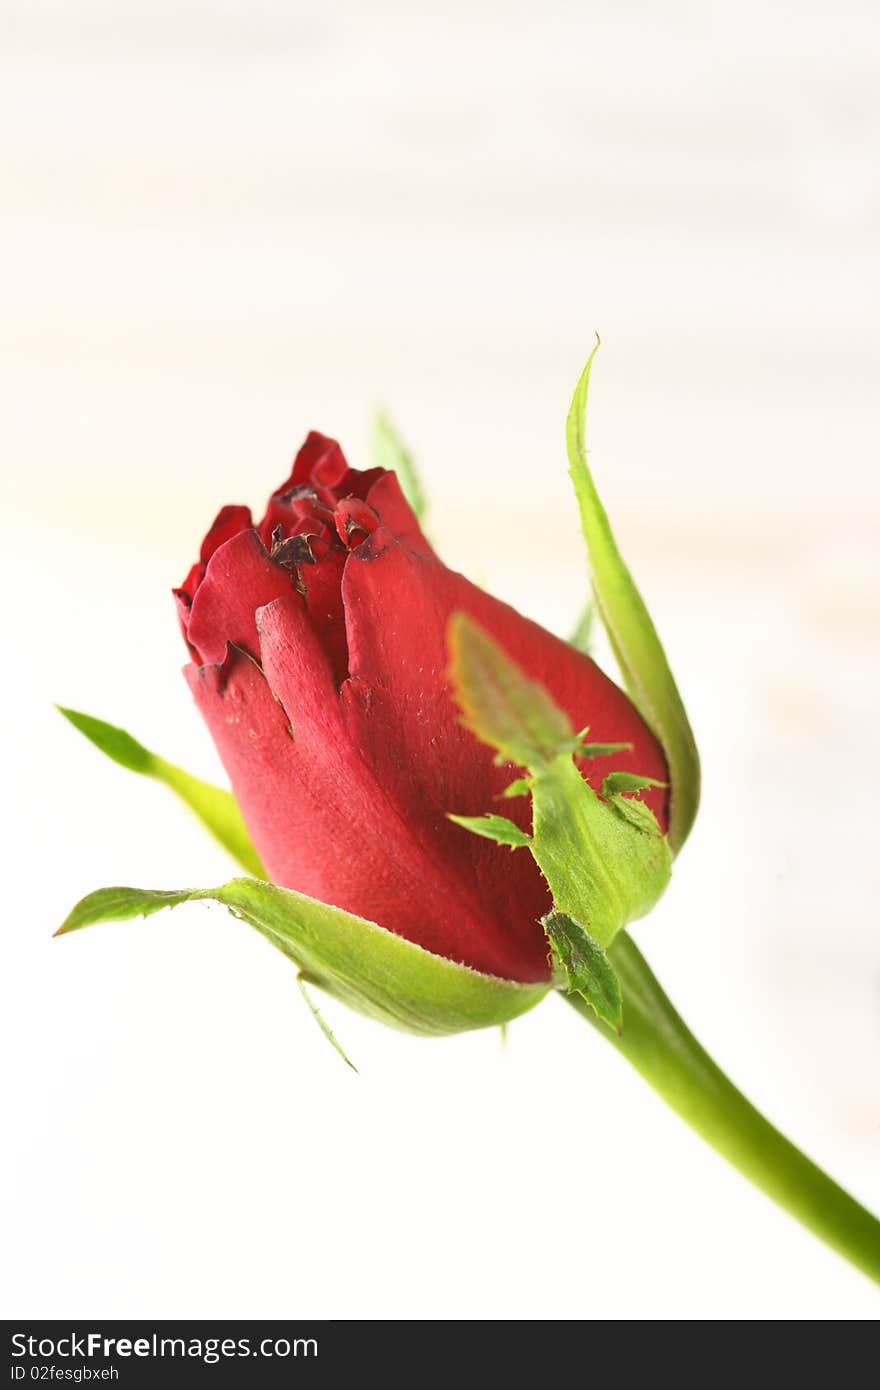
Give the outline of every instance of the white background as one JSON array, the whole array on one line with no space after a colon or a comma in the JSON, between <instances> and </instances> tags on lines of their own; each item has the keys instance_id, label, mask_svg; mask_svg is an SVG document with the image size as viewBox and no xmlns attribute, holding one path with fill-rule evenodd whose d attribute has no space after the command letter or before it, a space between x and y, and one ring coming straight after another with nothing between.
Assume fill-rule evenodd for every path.
<instances>
[{"instance_id":1,"label":"white background","mask_svg":"<svg viewBox=\"0 0 880 1390\"><path fill-rule=\"evenodd\" d=\"M759 1105L864 1200L880 1207L880 944L876 930L878 409L878 22L873 4L463 4L161 0L5 0L0 48L2 371L5 843L2 998L8 1127L2 1150L6 1316L753 1318L876 1317L880 1301L870 1285L775 1209L695 1139L573 1014L552 1000L509 1031L430 1043L385 1031L330 1002L325 1011L361 1070L355 1077L321 1038L281 957L216 908L50 939L74 899L105 882L171 886L221 881L229 864L164 792L104 762L50 711L56 699L122 723L166 755L212 777L218 765L178 672L184 658L169 596L221 502L263 503L310 425L335 434L361 464L372 405L384 400L416 452L433 500L432 533L449 560L562 632L574 621L586 581L561 444L568 395L598 327L591 433L595 474L678 671L705 757L705 808L667 897L637 937L695 1031Z\"/></svg>"}]
</instances>

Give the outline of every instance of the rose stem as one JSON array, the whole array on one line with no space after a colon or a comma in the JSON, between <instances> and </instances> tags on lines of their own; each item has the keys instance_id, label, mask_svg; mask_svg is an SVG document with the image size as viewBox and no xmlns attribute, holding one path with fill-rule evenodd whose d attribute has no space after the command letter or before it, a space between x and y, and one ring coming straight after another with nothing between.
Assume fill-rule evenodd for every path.
<instances>
[{"instance_id":1,"label":"rose stem","mask_svg":"<svg viewBox=\"0 0 880 1390\"><path fill-rule=\"evenodd\" d=\"M621 931L610 952L624 995L624 1027L620 1036L599 1020L590 1006L577 994L563 997L609 1040L683 1119L768 1196L875 1281L880 1282L880 1222L794 1146L754 1108L711 1059L681 1019L635 944Z\"/></svg>"}]
</instances>

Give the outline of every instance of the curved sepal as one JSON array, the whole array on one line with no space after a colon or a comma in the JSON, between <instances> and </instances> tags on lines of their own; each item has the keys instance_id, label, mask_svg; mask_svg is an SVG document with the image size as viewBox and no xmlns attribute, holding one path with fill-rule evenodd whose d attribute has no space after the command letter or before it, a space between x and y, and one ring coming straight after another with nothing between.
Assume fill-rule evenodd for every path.
<instances>
[{"instance_id":1,"label":"curved sepal","mask_svg":"<svg viewBox=\"0 0 880 1390\"><path fill-rule=\"evenodd\" d=\"M372 461L374 466L387 469L395 473L403 493L418 521L423 523L428 509L426 495L412 456L388 418L383 412L378 412L374 418L372 438Z\"/></svg>"},{"instance_id":2,"label":"curved sepal","mask_svg":"<svg viewBox=\"0 0 880 1390\"><path fill-rule=\"evenodd\" d=\"M305 980L323 988L357 1010L397 1028L424 1035L441 1035L502 1024L529 1010L547 993L547 986L519 984L482 973L433 954L378 925L301 894L261 881L239 877L218 888L170 891L117 887L98 890L77 903L57 934L65 934L98 922L126 920L197 900L210 900L225 905L235 916L251 925L298 966Z\"/></svg>"},{"instance_id":3,"label":"curved sepal","mask_svg":"<svg viewBox=\"0 0 880 1390\"><path fill-rule=\"evenodd\" d=\"M131 771L153 778L171 789L190 809L215 838L249 874L264 879L265 871L247 830L236 799L230 791L215 786L168 762L142 745L123 729L81 712L57 705L60 713L96 747L112 760Z\"/></svg>"},{"instance_id":4,"label":"curved sepal","mask_svg":"<svg viewBox=\"0 0 880 1390\"><path fill-rule=\"evenodd\" d=\"M630 696L663 747L670 774L671 795L669 843L677 853L689 834L697 812L700 790L700 768L698 752L688 717L661 643L646 606L619 551L587 463L586 414L590 373L598 341L577 384L567 419L566 437L570 472L578 503L596 602Z\"/></svg>"},{"instance_id":5,"label":"curved sepal","mask_svg":"<svg viewBox=\"0 0 880 1390\"><path fill-rule=\"evenodd\" d=\"M580 613L578 620L568 639L569 644L582 654L591 655L593 648L593 641L595 610L595 605L593 601L588 601Z\"/></svg>"}]
</instances>

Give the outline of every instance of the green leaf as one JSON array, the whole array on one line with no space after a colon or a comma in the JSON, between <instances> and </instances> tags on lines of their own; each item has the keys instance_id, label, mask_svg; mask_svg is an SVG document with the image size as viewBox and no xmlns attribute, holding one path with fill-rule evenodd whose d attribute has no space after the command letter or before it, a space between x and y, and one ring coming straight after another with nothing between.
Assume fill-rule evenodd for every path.
<instances>
[{"instance_id":1,"label":"green leaf","mask_svg":"<svg viewBox=\"0 0 880 1390\"><path fill-rule=\"evenodd\" d=\"M693 824L698 808L700 785L699 755L687 715L664 651L645 604L618 549L587 463L586 416L590 372L598 341L576 386L567 421L567 444L570 472L577 498L597 606L631 697L663 747L670 772L671 798L669 841L676 853L681 848Z\"/></svg>"},{"instance_id":2,"label":"green leaf","mask_svg":"<svg viewBox=\"0 0 880 1390\"><path fill-rule=\"evenodd\" d=\"M549 762L565 748L573 748L576 742L568 718L554 703L541 685L526 678L482 628L464 613L459 612L452 615L448 630L448 641L451 659L450 673L465 723L483 742L497 749L506 759L533 769Z\"/></svg>"},{"instance_id":3,"label":"green leaf","mask_svg":"<svg viewBox=\"0 0 880 1390\"><path fill-rule=\"evenodd\" d=\"M529 679L490 636L469 619L457 613L450 624L451 674L457 700L466 715L465 723L480 737L498 750L498 758L524 764L531 773L533 833L527 845L547 881L556 908L588 926L591 936L602 948L607 947L621 927L650 910L668 883L671 859L668 843L661 833L646 834L637 810L631 814L597 795L574 763L583 746L567 718L543 687ZM486 823L479 818L464 818L470 830ZM641 806L642 815L651 816L647 807Z\"/></svg>"},{"instance_id":4,"label":"green leaf","mask_svg":"<svg viewBox=\"0 0 880 1390\"><path fill-rule=\"evenodd\" d=\"M585 605L575 627L568 640L570 645L583 654L590 655L592 648L592 636L594 628L595 612L595 604L589 600Z\"/></svg>"},{"instance_id":5,"label":"green leaf","mask_svg":"<svg viewBox=\"0 0 880 1390\"><path fill-rule=\"evenodd\" d=\"M357 1010L400 1029L426 1035L440 1035L496 1025L516 1017L533 1007L548 991L543 984L525 985L488 975L429 952L378 925L301 894L261 881L239 878L215 889L166 891L119 887L97 890L76 905L57 934L65 934L99 922L146 916L188 901L209 900L225 905L233 914L253 927L297 965L308 983L318 985Z\"/></svg>"},{"instance_id":6,"label":"green leaf","mask_svg":"<svg viewBox=\"0 0 880 1390\"><path fill-rule=\"evenodd\" d=\"M422 522L427 512L427 501L412 456L384 413L378 412L374 420L372 443L373 466L385 468L396 473L402 490L417 519Z\"/></svg>"},{"instance_id":7,"label":"green leaf","mask_svg":"<svg viewBox=\"0 0 880 1390\"><path fill-rule=\"evenodd\" d=\"M580 995L591 1005L600 1019L619 1032L623 1022L623 1004L620 983L606 953L580 923L564 913L552 911L541 920L548 938L558 987Z\"/></svg>"},{"instance_id":8,"label":"green leaf","mask_svg":"<svg viewBox=\"0 0 880 1390\"><path fill-rule=\"evenodd\" d=\"M532 838L520 829L514 822L505 817L489 813L476 817L455 815L450 813L448 819L477 835L514 848L529 846Z\"/></svg>"},{"instance_id":9,"label":"green leaf","mask_svg":"<svg viewBox=\"0 0 880 1390\"><path fill-rule=\"evenodd\" d=\"M265 871L251 840L236 800L232 793L193 776L151 752L124 730L86 714L56 705L61 714L101 751L114 761L131 771L151 777L169 787L195 814L209 831L246 871L260 878L265 877Z\"/></svg>"}]
</instances>

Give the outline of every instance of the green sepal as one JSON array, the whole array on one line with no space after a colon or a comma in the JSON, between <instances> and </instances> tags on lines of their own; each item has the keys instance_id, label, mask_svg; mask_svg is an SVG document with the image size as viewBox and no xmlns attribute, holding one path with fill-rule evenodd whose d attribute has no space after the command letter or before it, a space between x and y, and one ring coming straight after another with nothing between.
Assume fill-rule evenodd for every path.
<instances>
[{"instance_id":1,"label":"green sepal","mask_svg":"<svg viewBox=\"0 0 880 1390\"><path fill-rule=\"evenodd\" d=\"M56 705L60 713L96 747L112 760L130 771L153 778L171 789L190 808L214 837L248 873L260 878L265 878L265 871L247 830L237 802L232 793L200 779L151 752L124 730L84 713Z\"/></svg>"},{"instance_id":2,"label":"green sepal","mask_svg":"<svg viewBox=\"0 0 880 1390\"><path fill-rule=\"evenodd\" d=\"M77 903L57 934L65 934L99 922L129 920L189 901L208 900L220 903L259 932L296 964L306 982L317 985L357 1010L394 1027L419 1034L436 1036L497 1025L525 1013L545 996L548 986L522 984L485 974L432 953L372 922L300 894L260 880L237 878L218 888L168 891L119 887L100 889Z\"/></svg>"},{"instance_id":3,"label":"green sepal","mask_svg":"<svg viewBox=\"0 0 880 1390\"><path fill-rule=\"evenodd\" d=\"M611 743L592 743L581 741L576 751L579 757L592 758L611 756L619 752L631 751L633 747L632 743L627 742Z\"/></svg>"},{"instance_id":4,"label":"green sepal","mask_svg":"<svg viewBox=\"0 0 880 1390\"><path fill-rule=\"evenodd\" d=\"M523 831L509 818L490 813L479 816L463 816L450 813L448 819L476 834L512 848L524 847L531 845L531 837Z\"/></svg>"},{"instance_id":5,"label":"green sepal","mask_svg":"<svg viewBox=\"0 0 880 1390\"><path fill-rule=\"evenodd\" d=\"M513 799L525 795L530 795L532 786L531 779L526 777L516 779L507 786L500 795L500 799Z\"/></svg>"},{"instance_id":6,"label":"green sepal","mask_svg":"<svg viewBox=\"0 0 880 1390\"><path fill-rule=\"evenodd\" d=\"M642 775L624 771L609 773L603 780L602 787L602 796L609 798L619 795L636 793L644 789L665 787L669 785L663 781Z\"/></svg>"},{"instance_id":7,"label":"green sepal","mask_svg":"<svg viewBox=\"0 0 880 1390\"><path fill-rule=\"evenodd\" d=\"M656 837L663 837L663 832L651 809L634 795L641 790L653 787L665 787L666 783L647 777L625 772L611 773L602 780L602 795L618 814L639 830Z\"/></svg>"},{"instance_id":8,"label":"green sepal","mask_svg":"<svg viewBox=\"0 0 880 1390\"><path fill-rule=\"evenodd\" d=\"M590 655L593 644L593 634L595 623L595 604L589 600L585 605L571 634L568 639L568 644L584 655Z\"/></svg>"},{"instance_id":9,"label":"green sepal","mask_svg":"<svg viewBox=\"0 0 880 1390\"><path fill-rule=\"evenodd\" d=\"M569 756L563 756L533 779L533 829L531 850L548 883L555 907L587 926L593 939L605 949L624 926L651 911L669 882L672 851L647 806L635 801L654 829L621 812L618 803L604 800L589 786Z\"/></svg>"},{"instance_id":10,"label":"green sepal","mask_svg":"<svg viewBox=\"0 0 880 1390\"><path fill-rule=\"evenodd\" d=\"M481 627L459 612L450 622L451 680L467 726L498 752L498 758L526 766L531 774L532 834L529 847L549 886L555 908L583 924L599 947L606 948L620 929L652 908L667 885L672 860L669 846L647 805L628 814L630 803L621 793L609 800L595 793L576 765L575 756L581 745L566 714L558 708L544 688L528 678ZM478 818L464 818L471 830Z\"/></svg>"},{"instance_id":11,"label":"green sepal","mask_svg":"<svg viewBox=\"0 0 880 1390\"><path fill-rule=\"evenodd\" d=\"M606 953L579 922L564 913L552 911L541 920L549 941L556 988L581 995L594 1009L598 1017L619 1032L623 1022L623 1001L620 983Z\"/></svg>"},{"instance_id":12,"label":"green sepal","mask_svg":"<svg viewBox=\"0 0 880 1390\"><path fill-rule=\"evenodd\" d=\"M322 1012L313 999L308 989L304 976L300 973L297 977L297 981L300 992L311 1014L325 1038L350 1069L357 1074L358 1069L343 1048L324 1017Z\"/></svg>"},{"instance_id":13,"label":"green sepal","mask_svg":"<svg viewBox=\"0 0 880 1390\"><path fill-rule=\"evenodd\" d=\"M575 750L579 744L567 716L557 707L544 687L526 677L504 654L488 633L465 614L459 612L452 615L448 630L450 673L465 725L482 741L497 750L496 763L511 761L532 771L545 766L565 749Z\"/></svg>"},{"instance_id":14,"label":"green sepal","mask_svg":"<svg viewBox=\"0 0 880 1390\"><path fill-rule=\"evenodd\" d=\"M620 553L587 463L586 414L590 373L598 341L576 386L567 421L566 436L570 472L577 499L597 606L615 654L628 692L664 749L670 775L671 793L669 841L675 853L681 848L694 822L699 802L700 784L699 756L686 711L659 638L645 604Z\"/></svg>"},{"instance_id":15,"label":"green sepal","mask_svg":"<svg viewBox=\"0 0 880 1390\"><path fill-rule=\"evenodd\" d=\"M634 827L646 834L662 838L663 832L653 813L645 803L635 798L621 796L610 797L610 803L616 813Z\"/></svg>"},{"instance_id":16,"label":"green sepal","mask_svg":"<svg viewBox=\"0 0 880 1390\"><path fill-rule=\"evenodd\" d=\"M418 520L422 523L427 512L427 499L411 454L384 413L380 411L375 415L372 436L372 465L395 472L405 497Z\"/></svg>"}]
</instances>

